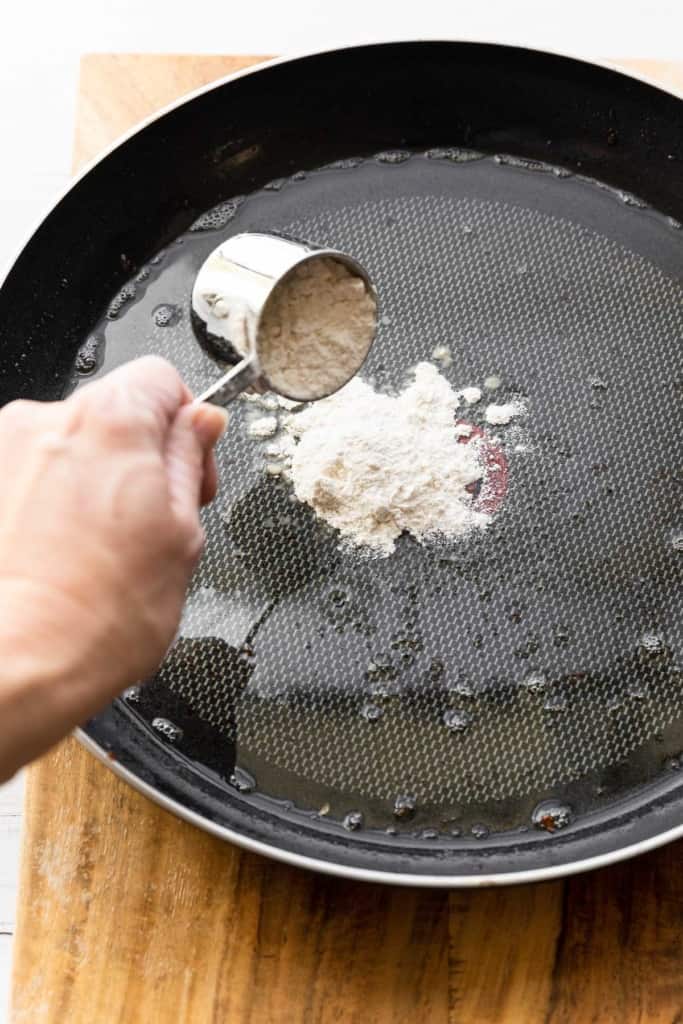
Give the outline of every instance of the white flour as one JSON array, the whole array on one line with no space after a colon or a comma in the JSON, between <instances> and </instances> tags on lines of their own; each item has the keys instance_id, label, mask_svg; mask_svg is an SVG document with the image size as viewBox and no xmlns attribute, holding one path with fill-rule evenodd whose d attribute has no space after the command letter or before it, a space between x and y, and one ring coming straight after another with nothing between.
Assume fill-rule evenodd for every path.
<instances>
[{"instance_id":1,"label":"white flour","mask_svg":"<svg viewBox=\"0 0 683 1024\"><path fill-rule=\"evenodd\" d=\"M301 263L272 294L265 306L259 325L259 355L262 369L275 390L291 397L306 400L333 393L353 377L364 361L374 336L376 319L376 302L362 279L336 259L320 258Z\"/></svg>"},{"instance_id":2,"label":"white flour","mask_svg":"<svg viewBox=\"0 0 683 1024\"><path fill-rule=\"evenodd\" d=\"M457 444L454 418L458 395L432 363L421 363L414 370L414 381L395 397L379 393L357 377L334 395L284 418L284 434L280 441L284 473L291 479L297 499L310 505L318 515L338 530L344 539L384 557L392 553L397 537L406 530L420 541L441 535L450 539L487 526L491 517L475 510L467 486L484 476L477 441Z\"/></svg>"},{"instance_id":3,"label":"white flour","mask_svg":"<svg viewBox=\"0 0 683 1024\"><path fill-rule=\"evenodd\" d=\"M278 420L276 416L265 416L253 419L248 423L247 431L250 437L257 439L262 439L272 437L277 432L278 426Z\"/></svg>"},{"instance_id":4,"label":"white flour","mask_svg":"<svg viewBox=\"0 0 683 1024\"><path fill-rule=\"evenodd\" d=\"M444 368L449 368L453 362L452 354L447 345L437 345L432 352L432 358Z\"/></svg>"},{"instance_id":5,"label":"white flour","mask_svg":"<svg viewBox=\"0 0 683 1024\"><path fill-rule=\"evenodd\" d=\"M477 403L481 400L482 394L481 390L477 387L467 387L458 392L458 397L461 397L465 401L467 405L472 405Z\"/></svg>"},{"instance_id":6,"label":"white flour","mask_svg":"<svg viewBox=\"0 0 683 1024\"><path fill-rule=\"evenodd\" d=\"M486 407L485 414L486 423L493 425L506 425L514 418L524 413L525 409L524 404L519 401L513 401L503 404L490 404Z\"/></svg>"}]
</instances>

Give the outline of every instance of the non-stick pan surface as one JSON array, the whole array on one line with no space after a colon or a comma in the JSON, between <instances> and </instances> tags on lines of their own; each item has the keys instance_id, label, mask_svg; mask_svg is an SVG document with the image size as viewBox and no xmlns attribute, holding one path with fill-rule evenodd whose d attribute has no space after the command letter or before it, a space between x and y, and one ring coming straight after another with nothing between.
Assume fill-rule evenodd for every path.
<instances>
[{"instance_id":1,"label":"non-stick pan surface","mask_svg":"<svg viewBox=\"0 0 683 1024\"><path fill-rule=\"evenodd\" d=\"M288 485L264 474L261 447L248 436L249 405L240 402L220 452L222 492L205 517L207 551L192 586L178 640L159 673L84 727L91 747L114 756L117 770L200 825L268 852L332 870L431 883L515 880L575 869L657 841L683 820L678 756L683 748L680 585L683 539L680 433L683 238L682 101L611 71L541 54L470 44L397 44L323 55L275 65L215 87L155 121L110 154L77 184L32 238L0 292L2 396L54 397L135 355L154 350L172 359L197 391L218 372L192 339L187 298L195 271L220 238L246 229L279 229L347 250L367 264L381 291L383 322L367 371L377 385L392 389L439 344L451 347L455 363L444 372L455 385L500 377L496 400L523 394L528 412L522 427L501 430L497 441L510 467L506 494L490 530L463 543L422 547L404 537L389 560L368 560L338 547L338 538L292 499Z\"/></svg>"}]
</instances>

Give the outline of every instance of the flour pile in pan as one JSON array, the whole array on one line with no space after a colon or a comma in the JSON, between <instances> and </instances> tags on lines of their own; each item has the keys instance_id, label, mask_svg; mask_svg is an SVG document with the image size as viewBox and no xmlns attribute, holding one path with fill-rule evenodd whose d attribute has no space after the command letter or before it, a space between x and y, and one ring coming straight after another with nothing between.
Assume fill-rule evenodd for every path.
<instances>
[{"instance_id":1,"label":"flour pile in pan","mask_svg":"<svg viewBox=\"0 0 683 1024\"><path fill-rule=\"evenodd\" d=\"M420 542L461 537L475 529L485 529L491 516L476 504L472 490L480 489L487 470L481 449L483 435L474 436L471 430L457 438L455 413L460 403L456 391L431 363L423 362L416 366L406 387L396 395L382 394L358 377L332 396L284 417L278 442L264 447L269 472L279 471L292 482L295 496L336 529L345 543L361 547L367 553L386 557L394 552L397 539L405 530Z\"/></svg>"},{"instance_id":2,"label":"flour pile in pan","mask_svg":"<svg viewBox=\"0 0 683 1024\"><path fill-rule=\"evenodd\" d=\"M390 827L400 832L508 829L530 824L537 803L553 798L579 815L667 771L664 762L683 751L683 634L681 529L681 423L673 412L681 395L683 232L592 183L486 160L453 162L444 151L309 173L250 196L213 230L188 232L166 255L114 318L97 328L106 345L105 369L145 349L162 353L178 365L196 392L211 383L219 372L191 338L187 297L195 272L224 234L274 228L349 252L367 266L382 299L382 323L363 375L380 392L403 388L405 370L447 345L453 361L439 370L453 386L476 383L485 394L462 414L476 429L504 432L512 445L523 418L491 428L484 409L528 396L533 451L512 460L504 506L486 529L432 548L403 534L389 558L365 559L339 550L339 534L291 495L291 484L263 472L262 445L246 434L252 403L235 402L232 428L219 447L221 497L203 514L208 546L193 582L178 642L158 677L159 716L169 718L162 693L171 691L223 740L258 786L247 802L264 793L341 824L348 811L360 812L366 829ZM187 733L176 749L201 763L204 748ZM153 317L160 306L177 308L178 319L162 327Z\"/></svg>"}]
</instances>

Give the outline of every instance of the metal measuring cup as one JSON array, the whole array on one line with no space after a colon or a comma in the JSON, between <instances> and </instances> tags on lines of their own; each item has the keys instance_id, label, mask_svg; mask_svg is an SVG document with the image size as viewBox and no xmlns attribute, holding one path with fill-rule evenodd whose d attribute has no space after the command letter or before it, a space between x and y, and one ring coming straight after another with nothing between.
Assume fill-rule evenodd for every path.
<instances>
[{"instance_id":1,"label":"metal measuring cup","mask_svg":"<svg viewBox=\"0 0 683 1024\"><path fill-rule=\"evenodd\" d=\"M212 339L211 352L222 362L238 362L195 400L224 406L249 387L258 392L272 391L294 400L305 401L326 397L330 390L311 395L309 388L305 394L286 393L271 382L259 348L259 329L262 315L269 299L295 269L304 263L324 258L338 261L363 281L375 304L374 324L368 332L367 345L358 355L358 365L350 366L347 381L360 369L374 340L377 326L377 298L374 286L366 270L353 257L332 249L278 235L263 233L243 233L223 241L209 256L200 269L195 282L192 298L193 315L206 339Z\"/></svg>"}]
</instances>

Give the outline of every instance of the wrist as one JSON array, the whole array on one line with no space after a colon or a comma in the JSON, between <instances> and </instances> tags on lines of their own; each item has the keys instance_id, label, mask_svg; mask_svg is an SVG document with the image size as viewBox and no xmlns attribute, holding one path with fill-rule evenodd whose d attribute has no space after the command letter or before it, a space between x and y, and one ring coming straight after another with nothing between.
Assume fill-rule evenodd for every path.
<instances>
[{"instance_id":1,"label":"wrist","mask_svg":"<svg viewBox=\"0 0 683 1024\"><path fill-rule=\"evenodd\" d=\"M67 670L54 659L47 658L38 645L31 644L31 638L18 627L18 623L14 620L9 623L5 620L0 627L0 720L3 724L0 739L0 783L7 780L23 765L44 751L69 728L62 728L66 717L61 707L68 677ZM0 608L4 617L8 607L0 596Z\"/></svg>"},{"instance_id":2,"label":"wrist","mask_svg":"<svg viewBox=\"0 0 683 1024\"><path fill-rule=\"evenodd\" d=\"M0 577L0 652L3 668L3 678L30 679L45 680L45 685L52 689L57 679L75 675L82 667L83 657L81 633L68 624L77 615L75 608L68 617L62 595L56 600L47 587L33 581L17 578L8 579Z\"/></svg>"},{"instance_id":3,"label":"wrist","mask_svg":"<svg viewBox=\"0 0 683 1024\"><path fill-rule=\"evenodd\" d=\"M0 784L10 778L21 766L40 754L70 728L58 728L64 721L64 715L60 708L59 695L66 683L58 668L7 643L3 634L0 639L0 719L3 723L0 738Z\"/></svg>"}]
</instances>

